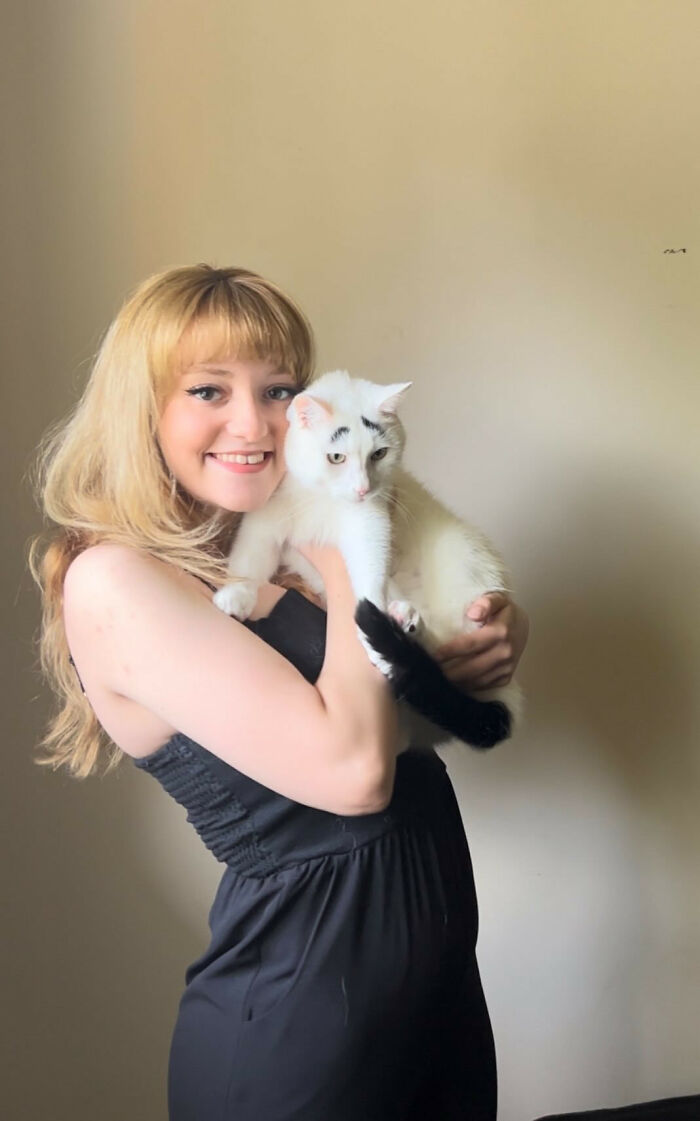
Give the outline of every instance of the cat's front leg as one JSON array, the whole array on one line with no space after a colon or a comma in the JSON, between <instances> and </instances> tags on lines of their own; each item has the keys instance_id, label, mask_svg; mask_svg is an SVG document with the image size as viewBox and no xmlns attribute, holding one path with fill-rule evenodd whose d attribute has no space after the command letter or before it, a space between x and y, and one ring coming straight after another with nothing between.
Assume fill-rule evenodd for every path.
<instances>
[{"instance_id":1,"label":"cat's front leg","mask_svg":"<svg viewBox=\"0 0 700 1121\"><path fill-rule=\"evenodd\" d=\"M367 600L383 612L386 608L391 536L390 520L386 508L365 506L360 510L353 510L346 518L339 540L339 544L358 603ZM375 650L359 626L357 632L359 640L366 650L369 660L389 679L392 674L392 665Z\"/></svg>"},{"instance_id":2,"label":"cat's front leg","mask_svg":"<svg viewBox=\"0 0 700 1121\"><path fill-rule=\"evenodd\" d=\"M291 544L287 543L283 550L281 560L289 569L299 575L310 590L325 601L325 587L322 579L316 568Z\"/></svg>"},{"instance_id":3,"label":"cat's front leg","mask_svg":"<svg viewBox=\"0 0 700 1121\"><path fill-rule=\"evenodd\" d=\"M251 614L257 601L259 585L256 581L244 579L239 579L228 582L215 592L212 598L215 606L225 613L242 621L246 620Z\"/></svg>"},{"instance_id":4,"label":"cat's front leg","mask_svg":"<svg viewBox=\"0 0 700 1121\"><path fill-rule=\"evenodd\" d=\"M220 610L243 621L249 617L256 604L260 586L269 580L278 568L281 548L280 536L276 525L270 517L253 512L244 517L238 530L229 559L228 570L230 580L213 595L213 602Z\"/></svg>"},{"instance_id":5,"label":"cat's front leg","mask_svg":"<svg viewBox=\"0 0 700 1121\"><path fill-rule=\"evenodd\" d=\"M385 507L375 504L367 504L359 508L352 508L348 513L339 536L339 544L357 600L368 599L382 611L386 610L391 536L389 514Z\"/></svg>"}]
</instances>

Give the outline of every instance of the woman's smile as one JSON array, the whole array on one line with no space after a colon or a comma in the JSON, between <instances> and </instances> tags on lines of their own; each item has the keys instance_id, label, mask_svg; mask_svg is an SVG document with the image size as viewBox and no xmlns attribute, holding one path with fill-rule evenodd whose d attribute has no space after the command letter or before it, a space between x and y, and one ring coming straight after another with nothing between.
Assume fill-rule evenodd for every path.
<instances>
[{"instance_id":1,"label":"woman's smile","mask_svg":"<svg viewBox=\"0 0 700 1121\"><path fill-rule=\"evenodd\" d=\"M271 460L273 452L259 452L255 453L207 453L217 466L236 473L254 473L264 470Z\"/></svg>"}]
</instances>

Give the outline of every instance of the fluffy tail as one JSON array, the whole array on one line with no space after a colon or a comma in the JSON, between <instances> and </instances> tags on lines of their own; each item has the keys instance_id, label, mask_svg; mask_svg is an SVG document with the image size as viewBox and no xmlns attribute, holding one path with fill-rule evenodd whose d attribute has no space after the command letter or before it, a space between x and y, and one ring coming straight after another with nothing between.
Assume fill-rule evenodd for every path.
<instances>
[{"instance_id":1,"label":"fluffy tail","mask_svg":"<svg viewBox=\"0 0 700 1121\"><path fill-rule=\"evenodd\" d=\"M391 668L388 676L397 699L405 701L419 713L451 735L476 748L489 748L507 738L511 731L511 715L507 707L499 701L479 701L463 692L446 678L438 664L417 642L405 634L399 625L366 598L358 603L355 614L355 621L373 649Z\"/></svg>"}]
</instances>

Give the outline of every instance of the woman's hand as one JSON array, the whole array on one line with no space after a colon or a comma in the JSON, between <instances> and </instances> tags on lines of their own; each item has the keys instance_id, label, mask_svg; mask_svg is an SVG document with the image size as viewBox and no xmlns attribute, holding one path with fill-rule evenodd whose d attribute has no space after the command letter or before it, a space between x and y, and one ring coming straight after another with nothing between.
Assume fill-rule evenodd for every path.
<instances>
[{"instance_id":1,"label":"woman's hand","mask_svg":"<svg viewBox=\"0 0 700 1121\"><path fill-rule=\"evenodd\" d=\"M526 612L502 592L490 592L479 597L465 609L465 620L476 624L476 628L458 636L438 649L434 656L449 679L469 692L506 685L512 678L528 639L529 621Z\"/></svg>"}]
</instances>

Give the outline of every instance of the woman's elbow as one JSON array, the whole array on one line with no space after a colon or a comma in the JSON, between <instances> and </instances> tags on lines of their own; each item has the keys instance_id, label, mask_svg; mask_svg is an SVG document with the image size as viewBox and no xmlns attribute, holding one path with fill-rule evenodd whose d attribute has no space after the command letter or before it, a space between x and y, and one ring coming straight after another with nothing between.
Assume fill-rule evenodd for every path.
<instances>
[{"instance_id":1,"label":"woman's elbow","mask_svg":"<svg viewBox=\"0 0 700 1121\"><path fill-rule=\"evenodd\" d=\"M345 788L344 800L343 816L357 816L384 812L392 800L396 765L395 756L387 759L384 751L375 756L356 764Z\"/></svg>"}]
</instances>

